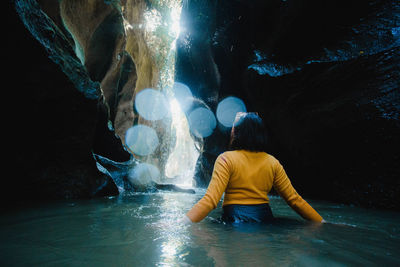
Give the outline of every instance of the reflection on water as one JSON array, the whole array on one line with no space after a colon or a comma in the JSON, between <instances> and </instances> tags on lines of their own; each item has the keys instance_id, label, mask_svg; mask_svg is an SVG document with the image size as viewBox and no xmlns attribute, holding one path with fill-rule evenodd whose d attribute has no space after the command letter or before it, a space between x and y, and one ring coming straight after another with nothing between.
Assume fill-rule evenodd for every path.
<instances>
[{"instance_id":1,"label":"reflection on water","mask_svg":"<svg viewBox=\"0 0 400 267\"><path fill-rule=\"evenodd\" d=\"M184 252L184 246L187 242L189 237L188 225L181 225L178 221L184 214L185 206L182 198L178 198L172 194L162 194L163 201L160 207L160 218L155 224L158 229L158 234L161 239L161 250L160 265L175 266L179 264L179 260L189 253Z\"/></svg>"},{"instance_id":2,"label":"reflection on water","mask_svg":"<svg viewBox=\"0 0 400 267\"><path fill-rule=\"evenodd\" d=\"M264 225L250 225L234 226L222 224L218 220L221 211L219 207L199 224L183 225L177 221L204 194L204 190L198 190L197 194L171 193L137 193L129 195L85 201L63 202L34 206L1 214L0 227L0 266L169 266L318 266L359 266L380 264L397 267L400 263L400 217L398 213L374 211L321 202L309 201L331 223L322 225L305 222L287 206L285 202L279 198L271 197L271 206L275 216L279 218L275 223Z\"/></svg>"}]
</instances>

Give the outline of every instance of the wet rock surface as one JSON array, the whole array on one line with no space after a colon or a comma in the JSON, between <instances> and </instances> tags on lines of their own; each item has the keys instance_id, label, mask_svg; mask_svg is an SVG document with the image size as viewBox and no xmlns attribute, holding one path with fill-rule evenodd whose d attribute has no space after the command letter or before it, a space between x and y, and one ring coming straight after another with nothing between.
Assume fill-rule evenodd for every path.
<instances>
[{"instance_id":1,"label":"wet rock surface","mask_svg":"<svg viewBox=\"0 0 400 267\"><path fill-rule=\"evenodd\" d=\"M283 161L289 174L299 191L316 198L383 208L398 208L399 184L398 180L399 174L398 162L400 155L398 150L400 129L399 118L399 68L400 60L398 47L380 53L342 62L312 64L293 74L272 79L258 74L251 70L248 77L249 87L253 89L247 96L267 122L270 134L271 152ZM278 92L272 88L281 88Z\"/></svg>"},{"instance_id":2,"label":"wet rock surface","mask_svg":"<svg viewBox=\"0 0 400 267\"><path fill-rule=\"evenodd\" d=\"M135 124L143 124L153 126L160 137L160 147L154 152L153 161L163 171L170 144L168 121L158 122L148 121L134 111L134 100L137 93L146 88L160 89L159 82L160 61L155 55L154 48L149 49L149 34L144 32L145 12L151 4L146 1L125 0L121 1L108 1L98 0L88 1L16 0L7 2L8 23L15 26L9 33L4 64L8 66L5 83L14 85L6 99L18 99L22 114L29 113L28 121L10 113L6 124L14 141L8 152L14 168L18 168L18 174L6 180L3 188L5 200L12 194L12 200L78 198L118 194L118 189L109 171L100 166L95 155L101 156L119 164L128 163L133 159L132 152L125 145L125 132ZM9 188L14 188L20 193L14 194Z\"/></svg>"},{"instance_id":3,"label":"wet rock surface","mask_svg":"<svg viewBox=\"0 0 400 267\"><path fill-rule=\"evenodd\" d=\"M208 85L208 89L218 96L216 102L231 94L245 100L248 111L257 111L263 118L269 130L269 152L280 159L294 185L303 196L371 207L399 209L399 169L398 164L400 156L398 151L400 127L399 114L400 109L399 28L400 5L395 1L289 1L220 1L215 5L206 6L198 1L188 1L187 5L198 7L185 11L190 14L187 32L181 36L177 75L182 81L189 80L198 72L209 76L194 79L193 87L201 87L211 80L219 80L218 86ZM200 160L198 166L209 166L216 154L226 149L228 134L222 131L217 131L207 138L204 147L206 152ZM196 57L199 50L195 40L200 36L207 41L211 51L211 56ZM216 65L216 74L212 73L205 67L211 64ZM210 176L204 175L201 183L206 184Z\"/></svg>"},{"instance_id":4,"label":"wet rock surface","mask_svg":"<svg viewBox=\"0 0 400 267\"><path fill-rule=\"evenodd\" d=\"M396 1L283 1L183 1L183 30L177 44L176 78L190 87L194 96L204 105L215 111L218 102L228 96L233 95L244 100L248 110L260 112L269 130L270 152L282 162L297 189L303 196L379 208L399 209L399 128L399 86L400 4ZM120 164L132 160L132 155L123 148L125 131L135 123L151 124L134 112L133 103L136 94L146 87L157 87L159 71L140 26L147 1L120 1L120 7L113 1L47 1L19 0L21 11L17 14L12 0L7 3L7 23L14 26L7 33L6 48L3 52L5 97L10 104L5 111L6 139L10 144L5 150L11 175L3 178L2 193L3 199L74 198L118 194L118 189L108 173L99 171L94 153ZM219 125L200 149L203 153L197 164L196 184L207 187L215 157L227 148L229 131ZM170 134L159 130L160 137Z\"/></svg>"},{"instance_id":5,"label":"wet rock surface","mask_svg":"<svg viewBox=\"0 0 400 267\"><path fill-rule=\"evenodd\" d=\"M8 85L6 99L17 102L15 110L8 106L10 112L6 112L6 138L13 141L6 149L7 165L12 174L5 177L1 188L2 198L11 205L19 201L28 202L36 200L71 198L84 198L118 194L118 190L112 179L97 169L93 151L118 161L128 161L131 156L122 146L121 141L110 128L108 124L108 109L100 92L100 86L96 80L92 80L71 48L68 37L61 31L51 33L53 28L31 28L43 42L39 43L32 35L17 13L13 1L9 1L7 8L8 22L14 27L8 33L3 63L7 66L4 83ZM30 10L31 26L35 27L51 21Z\"/></svg>"}]
</instances>

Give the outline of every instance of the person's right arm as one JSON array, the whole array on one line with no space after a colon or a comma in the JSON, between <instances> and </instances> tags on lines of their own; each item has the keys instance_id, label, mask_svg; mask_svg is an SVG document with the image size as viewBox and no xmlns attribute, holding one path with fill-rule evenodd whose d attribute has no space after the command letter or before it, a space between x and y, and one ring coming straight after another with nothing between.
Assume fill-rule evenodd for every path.
<instances>
[{"instance_id":1,"label":"person's right arm","mask_svg":"<svg viewBox=\"0 0 400 267\"><path fill-rule=\"evenodd\" d=\"M307 220L318 222L325 222L321 216L298 194L292 185L282 165L281 165L278 160L274 167L274 173L275 173L273 185L274 188L287 203L288 205L302 217Z\"/></svg>"},{"instance_id":2,"label":"person's right arm","mask_svg":"<svg viewBox=\"0 0 400 267\"><path fill-rule=\"evenodd\" d=\"M209 212L216 208L226 188L229 181L230 175L230 168L226 158L221 154L216 160L213 171L212 177L208 187L206 193L200 201L198 201L186 215L190 220L192 222L199 222L207 216Z\"/></svg>"}]
</instances>

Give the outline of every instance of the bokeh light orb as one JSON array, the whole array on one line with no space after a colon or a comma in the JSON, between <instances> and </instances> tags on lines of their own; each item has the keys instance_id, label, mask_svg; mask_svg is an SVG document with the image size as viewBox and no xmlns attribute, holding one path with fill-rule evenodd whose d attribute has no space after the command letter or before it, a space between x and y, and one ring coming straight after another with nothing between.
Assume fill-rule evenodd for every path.
<instances>
[{"instance_id":1,"label":"bokeh light orb","mask_svg":"<svg viewBox=\"0 0 400 267\"><path fill-rule=\"evenodd\" d=\"M141 163L137 165L128 173L128 178L132 184L141 186L150 184L150 183L158 181L160 177L160 173L159 169L155 166L151 164L147 163Z\"/></svg>"},{"instance_id":2,"label":"bokeh light orb","mask_svg":"<svg viewBox=\"0 0 400 267\"><path fill-rule=\"evenodd\" d=\"M200 138L204 138L210 136L213 132L217 124L216 119L213 113L213 112L208 109L203 107L200 107L195 109L189 114L188 119L190 130L194 135Z\"/></svg>"},{"instance_id":3,"label":"bokeh light orb","mask_svg":"<svg viewBox=\"0 0 400 267\"><path fill-rule=\"evenodd\" d=\"M174 97L178 102L180 104L181 110L185 112L192 106L193 100L193 96L191 91L189 87L184 84L179 82L175 82L172 88L172 90Z\"/></svg>"},{"instance_id":4,"label":"bokeh light orb","mask_svg":"<svg viewBox=\"0 0 400 267\"><path fill-rule=\"evenodd\" d=\"M148 88L141 91L136 95L135 102L135 107L137 111L141 116L147 120L156 121L154 120L159 120L165 117L169 112L169 105L164 94L157 90Z\"/></svg>"},{"instance_id":5,"label":"bokeh light orb","mask_svg":"<svg viewBox=\"0 0 400 267\"><path fill-rule=\"evenodd\" d=\"M232 97L232 96L224 99L219 103L217 107L216 114L218 120L223 126L228 127L232 127L234 121L237 113L240 112L246 112L246 107L243 101L236 97Z\"/></svg>"},{"instance_id":6,"label":"bokeh light orb","mask_svg":"<svg viewBox=\"0 0 400 267\"><path fill-rule=\"evenodd\" d=\"M148 126L139 124L132 127L127 130L125 137L125 142L126 144L132 152L140 156L146 156L153 153L159 144L159 140L156 131L152 128Z\"/></svg>"}]
</instances>

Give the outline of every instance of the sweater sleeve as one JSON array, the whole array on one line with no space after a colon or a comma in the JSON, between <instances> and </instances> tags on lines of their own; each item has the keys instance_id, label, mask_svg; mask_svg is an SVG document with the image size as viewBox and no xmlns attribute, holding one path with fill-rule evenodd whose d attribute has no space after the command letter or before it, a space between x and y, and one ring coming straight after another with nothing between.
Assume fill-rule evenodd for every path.
<instances>
[{"instance_id":1,"label":"sweater sleeve","mask_svg":"<svg viewBox=\"0 0 400 267\"><path fill-rule=\"evenodd\" d=\"M187 215L192 222L199 222L207 216L209 212L216 208L226 188L229 181L230 175L230 169L228 165L227 159L221 154L217 159L214 166L212 177L206 192L202 199L198 201L186 215Z\"/></svg>"},{"instance_id":2,"label":"sweater sleeve","mask_svg":"<svg viewBox=\"0 0 400 267\"><path fill-rule=\"evenodd\" d=\"M293 210L297 212L300 216L307 220L320 222L324 219L298 194L292 185L282 165L278 161L275 167L275 175L273 185L275 189Z\"/></svg>"}]
</instances>

